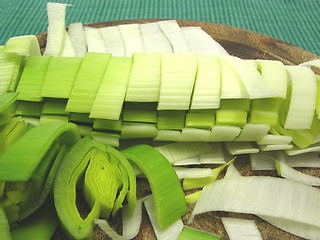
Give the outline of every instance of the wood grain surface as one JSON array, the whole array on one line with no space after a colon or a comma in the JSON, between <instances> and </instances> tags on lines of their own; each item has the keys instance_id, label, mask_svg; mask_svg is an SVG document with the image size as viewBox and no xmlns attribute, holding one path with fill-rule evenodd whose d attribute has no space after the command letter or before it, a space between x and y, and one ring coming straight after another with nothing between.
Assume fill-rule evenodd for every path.
<instances>
[{"instance_id":1,"label":"wood grain surface","mask_svg":"<svg viewBox=\"0 0 320 240\"><path fill-rule=\"evenodd\" d=\"M180 26L199 26L209 34L216 40L232 55L247 59L262 59L279 60L288 65L295 65L320 57L298 47L274 38L265 35L242 29L224 25L205 22L186 20L177 20ZM212 212L199 215L195 217L193 222L190 226L210 232L221 236L225 239L229 239L219 218L226 216L250 219L255 221L261 233L263 239L286 239L290 240L301 239L277 228L271 225L257 217L252 215L221 212ZM260 175L277 176L275 171L251 171L248 155L242 155L236 160L235 165L242 175L246 176L255 175ZM143 219L139 234L133 239L140 240L151 240L156 239L145 209L143 209ZM98 28L123 24L152 22L162 20L160 19L139 19L135 20L112 21L84 24L89 26ZM138 198L152 193L146 179L138 179ZM121 233L121 214L118 214L115 219L108 221L113 225L115 229ZM42 52L45 48L47 32L37 35ZM89 212L79 193L78 207L82 213ZM97 227L95 231L94 239L110 239ZM300 171L319 177L320 171L316 169L305 168ZM66 239L60 227L52 238L58 240ZM185 224L190 216L190 212L182 218ZM193 205L188 205L191 212ZM319 70L314 69L316 73L320 74ZM223 177L224 173L223 171L219 178Z\"/></svg>"}]
</instances>

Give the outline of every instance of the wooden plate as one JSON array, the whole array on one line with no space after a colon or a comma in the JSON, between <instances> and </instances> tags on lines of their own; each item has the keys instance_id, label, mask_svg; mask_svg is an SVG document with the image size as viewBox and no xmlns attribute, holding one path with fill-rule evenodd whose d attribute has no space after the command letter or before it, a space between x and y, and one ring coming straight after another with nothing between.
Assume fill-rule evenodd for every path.
<instances>
[{"instance_id":1,"label":"wooden plate","mask_svg":"<svg viewBox=\"0 0 320 240\"><path fill-rule=\"evenodd\" d=\"M247 59L262 59L279 60L288 65L295 65L320 57L296 46L268 36L254 32L230 26L212 23L188 20L177 20L180 26L199 26L209 34L216 40L232 55ZM277 228L260 219L252 215L220 212L212 212L203 214L196 216L193 222L190 226L210 232L221 236L225 239L229 239L220 220L222 216L238 217L255 220L263 239L301 239ZM242 175L248 176L251 175L262 175L277 176L276 171L251 171L248 156L240 156L235 165ZM140 233L134 238L137 240L151 240L156 239L151 225L148 219L147 213L143 209L143 218ZM98 28L123 24L138 23L144 23L158 21L164 19L138 19L136 20L128 20L101 22L85 24L85 25ZM150 189L146 180L138 179L138 197L142 197L151 193ZM47 32L37 35L41 49L44 50L46 43ZM94 239L110 239L100 230L96 227ZM320 172L315 169L301 169L300 171L320 177ZM118 216L111 222L117 230L121 229L121 217ZM60 228L59 228L52 239L66 239ZM81 198L79 201L79 209L85 209L86 207ZM183 217L185 225L190 215L190 212ZM189 209L192 210L194 206L189 205ZM319 69L316 73L320 74Z\"/></svg>"}]
</instances>

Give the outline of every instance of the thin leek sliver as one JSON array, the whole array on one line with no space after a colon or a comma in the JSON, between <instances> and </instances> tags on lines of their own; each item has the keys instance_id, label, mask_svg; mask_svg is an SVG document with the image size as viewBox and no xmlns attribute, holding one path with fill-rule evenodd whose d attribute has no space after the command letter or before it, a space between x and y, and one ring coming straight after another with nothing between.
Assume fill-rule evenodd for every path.
<instances>
[{"instance_id":1,"label":"thin leek sliver","mask_svg":"<svg viewBox=\"0 0 320 240\"><path fill-rule=\"evenodd\" d=\"M153 193L153 198L156 211L156 220L161 229L165 229L182 217L187 212L187 208L181 186L176 174L168 160L160 153L150 146L141 144L123 150L122 152L128 159L128 160L133 162L141 169L148 179ZM166 182L162 180L166 178Z\"/></svg>"},{"instance_id":2,"label":"thin leek sliver","mask_svg":"<svg viewBox=\"0 0 320 240\"><path fill-rule=\"evenodd\" d=\"M71 41L74 47L76 56L79 57L84 57L87 51L86 38L85 40L83 25L83 24L79 22L77 23L73 23L69 25L68 34Z\"/></svg>"},{"instance_id":3,"label":"thin leek sliver","mask_svg":"<svg viewBox=\"0 0 320 240\"><path fill-rule=\"evenodd\" d=\"M5 213L1 204L0 205L0 238L4 240L11 240L10 231L10 229L8 221Z\"/></svg>"}]
</instances>

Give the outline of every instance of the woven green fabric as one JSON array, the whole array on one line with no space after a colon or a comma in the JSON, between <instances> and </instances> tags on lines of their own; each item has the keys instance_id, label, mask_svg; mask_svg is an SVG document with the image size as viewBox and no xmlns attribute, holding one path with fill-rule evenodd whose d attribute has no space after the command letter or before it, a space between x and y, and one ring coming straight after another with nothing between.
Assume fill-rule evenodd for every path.
<instances>
[{"instance_id":1,"label":"woven green fabric","mask_svg":"<svg viewBox=\"0 0 320 240\"><path fill-rule=\"evenodd\" d=\"M55 2L67 3L75 5L72 7L68 7L66 22L67 25L73 22L80 22L84 23L113 20L133 19L142 18L168 18L198 20L217 23L234 26L254 31L268 35L296 45L320 56L320 0L76 0L54 1ZM0 44L3 44L12 36L27 34L35 34L46 31L47 26L46 1L42 0L1 0L0 15Z\"/></svg>"}]
</instances>

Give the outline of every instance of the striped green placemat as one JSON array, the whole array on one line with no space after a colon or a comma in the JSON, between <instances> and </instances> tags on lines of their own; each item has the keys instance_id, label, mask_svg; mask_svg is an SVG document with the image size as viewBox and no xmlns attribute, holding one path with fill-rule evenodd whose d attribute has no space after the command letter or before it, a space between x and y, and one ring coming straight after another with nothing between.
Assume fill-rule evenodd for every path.
<instances>
[{"instance_id":1,"label":"striped green placemat","mask_svg":"<svg viewBox=\"0 0 320 240\"><path fill-rule=\"evenodd\" d=\"M74 22L80 22L84 23L114 20L145 18L168 18L197 20L224 24L238 27L254 31L268 35L296 45L320 56L320 0L314 0L214 0L66 0L64 1L52 1L55 2L68 3L74 6L67 9L67 24ZM0 45L2 45L12 36L28 34L36 34L45 31L47 26L46 1L42 0L1 0L0 15Z\"/></svg>"}]
</instances>

